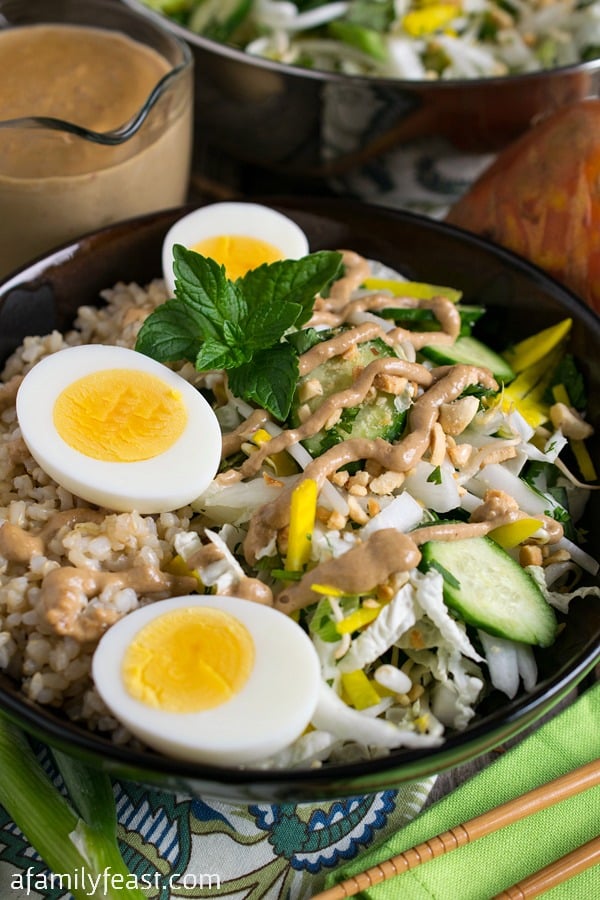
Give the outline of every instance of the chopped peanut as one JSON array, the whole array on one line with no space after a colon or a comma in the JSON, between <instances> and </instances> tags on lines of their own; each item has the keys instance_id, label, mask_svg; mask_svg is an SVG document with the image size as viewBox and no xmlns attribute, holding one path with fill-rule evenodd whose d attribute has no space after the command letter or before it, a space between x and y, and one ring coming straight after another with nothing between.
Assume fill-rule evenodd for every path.
<instances>
[{"instance_id":1,"label":"chopped peanut","mask_svg":"<svg viewBox=\"0 0 600 900\"><path fill-rule=\"evenodd\" d=\"M363 607L368 608L380 608L381 604L373 598L366 598L363 602Z\"/></svg>"},{"instance_id":2,"label":"chopped peanut","mask_svg":"<svg viewBox=\"0 0 600 900\"><path fill-rule=\"evenodd\" d=\"M403 483L406 477L404 473L396 472L390 470L377 477L373 478L369 485L371 492L377 495L385 495L393 493L393 491L399 489Z\"/></svg>"},{"instance_id":3,"label":"chopped peanut","mask_svg":"<svg viewBox=\"0 0 600 900\"><path fill-rule=\"evenodd\" d=\"M567 549L559 549L551 553L544 554L543 565L546 566L556 563L569 561L571 558L571 556Z\"/></svg>"},{"instance_id":4,"label":"chopped peanut","mask_svg":"<svg viewBox=\"0 0 600 900\"><path fill-rule=\"evenodd\" d=\"M318 396L323 396L323 388L321 382L317 379L309 379L301 384L298 391L299 398L302 404Z\"/></svg>"},{"instance_id":5,"label":"chopped peanut","mask_svg":"<svg viewBox=\"0 0 600 900\"><path fill-rule=\"evenodd\" d=\"M331 530L340 530L344 528L347 522L347 518L337 511L333 511L330 516L327 523L327 527Z\"/></svg>"},{"instance_id":6,"label":"chopped peanut","mask_svg":"<svg viewBox=\"0 0 600 900\"><path fill-rule=\"evenodd\" d=\"M342 470L341 471L337 471L332 475L331 480L336 486L343 487L348 481L350 476L348 471Z\"/></svg>"},{"instance_id":7,"label":"chopped peanut","mask_svg":"<svg viewBox=\"0 0 600 900\"><path fill-rule=\"evenodd\" d=\"M519 562L522 567L533 566L541 566L543 559L541 548L538 546L530 544L526 544L521 547L519 551Z\"/></svg>"},{"instance_id":8,"label":"chopped peanut","mask_svg":"<svg viewBox=\"0 0 600 900\"><path fill-rule=\"evenodd\" d=\"M327 508L322 506L317 507L316 515L316 519L324 523L327 523L331 515L331 510Z\"/></svg>"},{"instance_id":9,"label":"chopped peanut","mask_svg":"<svg viewBox=\"0 0 600 900\"><path fill-rule=\"evenodd\" d=\"M299 421L302 423L306 422L311 415L311 411L309 405L305 403L298 407L298 411L297 412Z\"/></svg>"},{"instance_id":10,"label":"chopped peanut","mask_svg":"<svg viewBox=\"0 0 600 900\"><path fill-rule=\"evenodd\" d=\"M388 602L392 599L394 595L394 591L392 587L388 584L377 585L377 596L381 602Z\"/></svg>"},{"instance_id":11,"label":"chopped peanut","mask_svg":"<svg viewBox=\"0 0 600 900\"><path fill-rule=\"evenodd\" d=\"M351 520L358 524L366 524L369 519L367 514L361 505L355 500L354 496L350 495L348 499L349 515Z\"/></svg>"},{"instance_id":12,"label":"chopped peanut","mask_svg":"<svg viewBox=\"0 0 600 900\"><path fill-rule=\"evenodd\" d=\"M326 430L333 428L337 424L341 417L342 412L339 408L332 413L332 414L325 423L324 428Z\"/></svg>"},{"instance_id":13,"label":"chopped peanut","mask_svg":"<svg viewBox=\"0 0 600 900\"><path fill-rule=\"evenodd\" d=\"M383 392L395 395L401 395L406 390L408 382L406 377L391 375L384 373L380 373L375 377L374 382L375 387Z\"/></svg>"},{"instance_id":14,"label":"chopped peanut","mask_svg":"<svg viewBox=\"0 0 600 900\"><path fill-rule=\"evenodd\" d=\"M565 437L571 438L577 440L583 440L591 436L594 431L593 427L588 423L572 408L561 402L552 405L550 409L550 418L555 428L560 429Z\"/></svg>"},{"instance_id":15,"label":"chopped peanut","mask_svg":"<svg viewBox=\"0 0 600 900\"><path fill-rule=\"evenodd\" d=\"M444 431L439 422L436 422L433 427L431 435L430 448L430 463L434 466L440 466L444 460L446 453L446 441Z\"/></svg>"},{"instance_id":16,"label":"chopped peanut","mask_svg":"<svg viewBox=\"0 0 600 900\"><path fill-rule=\"evenodd\" d=\"M380 505L374 498L370 497L367 502L367 510L370 517L373 517L379 513L381 509Z\"/></svg>"},{"instance_id":17,"label":"chopped peanut","mask_svg":"<svg viewBox=\"0 0 600 900\"><path fill-rule=\"evenodd\" d=\"M473 447L469 443L464 443L453 446L448 445L447 449L448 455L454 467L460 469L467 465L473 452L475 452Z\"/></svg>"},{"instance_id":18,"label":"chopped peanut","mask_svg":"<svg viewBox=\"0 0 600 900\"><path fill-rule=\"evenodd\" d=\"M473 396L466 396L447 403L441 404L439 412L439 422L446 434L455 435L462 433L472 420L477 412L479 407L479 400Z\"/></svg>"}]
</instances>

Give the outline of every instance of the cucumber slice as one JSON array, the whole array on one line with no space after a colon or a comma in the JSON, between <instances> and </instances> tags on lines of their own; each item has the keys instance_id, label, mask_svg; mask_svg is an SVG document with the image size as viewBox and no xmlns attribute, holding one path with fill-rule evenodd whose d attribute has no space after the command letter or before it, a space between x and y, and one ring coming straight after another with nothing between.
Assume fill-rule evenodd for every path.
<instances>
[{"instance_id":1,"label":"cucumber slice","mask_svg":"<svg viewBox=\"0 0 600 900\"><path fill-rule=\"evenodd\" d=\"M557 624L555 614L533 578L503 549L487 536L453 541L427 541L421 548L424 568L436 568L444 577L444 597L448 606L456 611L465 622L494 635L523 643L548 647L555 639Z\"/></svg>"},{"instance_id":2,"label":"cucumber slice","mask_svg":"<svg viewBox=\"0 0 600 900\"><path fill-rule=\"evenodd\" d=\"M373 398L357 407L343 410L341 419L329 430L322 429L302 443L311 455L318 456L330 447L350 438L362 437L372 439L379 437L392 442L401 434L406 416L406 409L399 408L398 399L393 395L377 390ZM347 389L353 384L357 373L378 357L395 357L394 351L382 340L375 339L358 345L352 358L339 356L331 358L300 379L294 396L290 417L292 426L297 428L300 423L299 411L302 405L303 384L316 379L321 383L322 393L306 401L311 414L326 400L334 394Z\"/></svg>"},{"instance_id":3,"label":"cucumber slice","mask_svg":"<svg viewBox=\"0 0 600 900\"><path fill-rule=\"evenodd\" d=\"M509 364L502 357L480 341L471 336L464 336L459 338L451 345L447 346L431 345L423 347L421 352L425 357L438 364L444 365L461 363L490 369L496 380L506 384L514 379L515 374Z\"/></svg>"},{"instance_id":4,"label":"cucumber slice","mask_svg":"<svg viewBox=\"0 0 600 900\"><path fill-rule=\"evenodd\" d=\"M431 309L426 307L412 307L398 308L390 307L378 311L378 315L383 318L395 320L396 324L404 327L413 328L423 331L440 331L439 323ZM470 335L472 327L485 312L485 308L480 306L456 304L456 310L460 313L461 325L461 335Z\"/></svg>"}]
</instances>

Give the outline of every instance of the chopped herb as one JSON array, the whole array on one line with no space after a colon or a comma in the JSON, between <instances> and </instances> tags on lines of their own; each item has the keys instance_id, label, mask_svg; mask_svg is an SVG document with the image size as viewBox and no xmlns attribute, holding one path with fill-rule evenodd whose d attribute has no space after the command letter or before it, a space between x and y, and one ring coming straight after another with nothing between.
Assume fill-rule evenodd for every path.
<instances>
[{"instance_id":1,"label":"chopped herb","mask_svg":"<svg viewBox=\"0 0 600 900\"><path fill-rule=\"evenodd\" d=\"M337 642L341 639L336 627L336 623L333 617L331 606L327 598L323 598L318 603L309 625L310 630L312 634L318 636L322 641L330 643Z\"/></svg>"},{"instance_id":2,"label":"chopped herb","mask_svg":"<svg viewBox=\"0 0 600 900\"><path fill-rule=\"evenodd\" d=\"M565 354L560 361L553 373L549 384L542 400L549 404L554 403L554 398L552 392L553 387L560 384L564 385L569 397L570 405L579 410L585 410L587 406L587 399L583 377L577 366L573 357L571 354Z\"/></svg>"},{"instance_id":3,"label":"chopped herb","mask_svg":"<svg viewBox=\"0 0 600 900\"><path fill-rule=\"evenodd\" d=\"M428 477L426 482L436 484L438 485L442 483L442 475L440 465L434 468Z\"/></svg>"},{"instance_id":4,"label":"chopped herb","mask_svg":"<svg viewBox=\"0 0 600 900\"><path fill-rule=\"evenodd\" d=\"M270 573L273 578L283 581L290 582L295 582L300 581L304 573L301 571L294 571L278 568L273 568Z\"/></svg>"},{"instance_id":5,"label":"chopped herb","mask_svg":"<svg viewBox=\"0 0 600 900\"><path fill-rule=\"evenodd\" d=\"M313 328L306 328L299 331L292 332L286 336L286 340L294 349L298 355L305 353L317 344L322 342L324 338L323 332L320 332Z\"/></svg>"}]
</instances>

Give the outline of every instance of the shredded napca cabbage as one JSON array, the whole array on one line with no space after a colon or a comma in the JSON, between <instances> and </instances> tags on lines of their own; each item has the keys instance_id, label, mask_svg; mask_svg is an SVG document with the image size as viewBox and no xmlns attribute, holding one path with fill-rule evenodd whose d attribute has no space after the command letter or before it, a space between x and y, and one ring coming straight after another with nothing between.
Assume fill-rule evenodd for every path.
<instances>
[{"instance_id":1,"label":"shredded napca cabbage","mask_svg":"<svg viewBox=\"0 0 600 900\"><path fill-rule=\"evenodd\" d=\"M327 71L409 80L442 79L470 79L502 76L576 64L599 56L600 42L600 7L597 0L512 0L501 4L488 0L367 0L309 2L282 0L258 0L225 4L226 9L210 14L211 0L193 0L187 11L174 13L169 0L144 0L150 6L182 20L191 30L244 49L250 54L283 63Z\"/></svg>"}]
</instances>

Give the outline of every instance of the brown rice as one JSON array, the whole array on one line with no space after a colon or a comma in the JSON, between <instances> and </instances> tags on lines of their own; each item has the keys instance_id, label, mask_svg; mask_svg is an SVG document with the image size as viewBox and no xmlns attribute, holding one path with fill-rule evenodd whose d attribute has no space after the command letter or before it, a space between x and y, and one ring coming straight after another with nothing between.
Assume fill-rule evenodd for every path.
<instances>
[{"instance_id":1,"label":"brown rice","mask_svg":"<svg viewBox=\"0 0 600 900\"><path fill-rule=\"evenodd\" d=\"M81 644L71 636L56 635L40 614L38 603L42 580L49 571L65 564L111 572L121 571L137 563L164 568L174 556L173 539L178 532L189 530L192 509L187 508L154 516L142 516L135 512L117 514L107 511L103 520L65 525L48 543L45 555L34 556L29 565L7 561L0 553L0 669L19 683L25 696L38 703L63 709L71 719L84 723L90 728L109 733L114 741L121 743L129 740L129 735L105 708L89 677L94 643ZM102 294L107 304L99 309L88 305L80 308L72 330L63 335L56 331L49 335L28 337L6 362L1 378L0 391L0 525L7 521L35 534L57 511L88 505L57 485L34 461L20 438L13 393L6 383L27 373L42 358L68 346L101 342L133 348L140 325L150 312L167 298L164 283L158 280L143 288L136 284L119 284ZM130 588L103 592L95 601L125 613L158 596L140 597Z\"/></svg>"}]
</instances>

